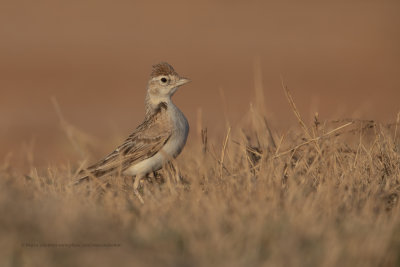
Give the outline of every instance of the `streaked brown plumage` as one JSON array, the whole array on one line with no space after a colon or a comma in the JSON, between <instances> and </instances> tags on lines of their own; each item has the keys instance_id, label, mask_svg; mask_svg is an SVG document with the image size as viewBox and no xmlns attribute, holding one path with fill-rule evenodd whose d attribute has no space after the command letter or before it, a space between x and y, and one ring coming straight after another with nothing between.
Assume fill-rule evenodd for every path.
<instances>
[{"instance_id":1,"label":"streaked brown plumage","mask_svg":"<svg viewBox=\"0 0 400 267\"><path fill-rule=\"evenodd\" d=\"M103 159L80 172L81 177L77 181L77 183L86 180L90 177L101 177L107 175L121 174L135 177L134 187L134 191L142 202L144 202L137 190L140 179L149 172L158 170L168 161L172 158L178 156L186 142L189 130L189 126L184 114L171 102L171 97L181 85L188 83L190 80L179 76L172 66L164 62L153 66L153 68L147 86L147 92L145 102L146 115L144 120L127 139L110 154Z\"/></svg>"},{"instance_id":2,"label":"streaked brown plumage","mask_svg":"<svg viewBox=\"0 0 400 267\"><path fill-rule=\"evenodd\" d=\"M106 175L110 175L124 172L128 168L137 162L139 162L154 156L161 149L171 136L172 130L172 125L168 120L166 113L167 107L164 103L160 103L159 108L141 124L134 131L126 140L111 153L102 160L79 173L83 175L89 173L95 177L100 177ZM90 175L86 175L78 180L81 181L88 179Z\"/></svg>"},{"instance_id":3,"label":"streaked brown plumage","mask_svg":"<svg viewBox=\"0 0 400 267\"><path fill-rule=\"evenodd\" d=\"M153 66L152 71L150 76L153 78L159 76L163 75L167 76L168 75L172 75L179 76L178 73L176 73L172 66L165 62L161 62L161 63L154 65Z\"/></svg>"}]
</instances>

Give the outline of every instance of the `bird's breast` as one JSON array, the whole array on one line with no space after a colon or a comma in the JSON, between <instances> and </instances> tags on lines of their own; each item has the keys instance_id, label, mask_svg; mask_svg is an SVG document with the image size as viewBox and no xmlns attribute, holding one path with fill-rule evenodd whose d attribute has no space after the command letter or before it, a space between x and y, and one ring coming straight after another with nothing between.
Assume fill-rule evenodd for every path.
<instances>
[{"instance_id":1,"label":"bird's breast","mask_svg":"<svg viewBox=\"0 0 400 267\"><path fill-rule=\"evenodd\" d=\"M171 121L173 125L173 129L172 134L164 149L169 155L175 157L179 155L186 143L189 131L189 126L188 122L186 118L180 110L175 106L174 106L169 109Z\"/></svg>"}]
</instances>

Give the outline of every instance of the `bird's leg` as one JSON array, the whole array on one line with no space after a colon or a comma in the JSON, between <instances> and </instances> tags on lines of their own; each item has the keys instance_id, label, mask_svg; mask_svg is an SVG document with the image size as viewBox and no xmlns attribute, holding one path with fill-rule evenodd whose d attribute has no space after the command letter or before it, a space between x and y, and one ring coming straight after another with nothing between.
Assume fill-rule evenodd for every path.
<instances>
[{"instance_id":1,"label":"bird's leg","mask_svg":"<svg viewBox=\"0 0 400 267\"><path fill-rule=\"evenodd\" d=\"M171 175L173 176L175 184L179 184L182 181L179 170L176 165L176 161L174 160L170 160L168 164L170 172Z\"/></svg>"},{"instance_id":2,"label":"bird's leg","mask_svg":"<svg viewBox=\"0 0 400 267\"><path fill-rule=\"evenodd\" d=\"M136 177L134 179L133 187L134 193L142 204L144 204L144 201L138 190L138 189L142 175L136 175Z\"/></svg>"}]
</instances>

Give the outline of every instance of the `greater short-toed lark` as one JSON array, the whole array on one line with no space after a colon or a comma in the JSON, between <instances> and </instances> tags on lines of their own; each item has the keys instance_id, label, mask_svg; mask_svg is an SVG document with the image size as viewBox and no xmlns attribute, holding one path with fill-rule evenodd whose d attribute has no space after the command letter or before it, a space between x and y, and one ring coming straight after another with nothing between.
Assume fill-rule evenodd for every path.
<instances>
[{"instance_id":1,"label":"greater short-toed lark","mask_svg":"<svg viewBox=\"0 0 400 267\"><path fill-rule=\"evenodd\" d=\"M189 130L189 126L187 120L184 115L174 104L170 99L179 87L189 82L190 80L182 77L175 71L171 65L163 62L153 66L150 78L147 85L147 93L145 101L145 108L146 112L144 120L128 138L110 154L97 163L81 171L80 175L85 176L78 179L78 182L86 180L90 177L100 177L108 175L114 175L120 173L124 175L135 177L134 185L134 191L142 202L142 200L137 190L141 178L149 173L161 169L163 165L180 154L186 142Z\"/></svg>"}]
</instances>

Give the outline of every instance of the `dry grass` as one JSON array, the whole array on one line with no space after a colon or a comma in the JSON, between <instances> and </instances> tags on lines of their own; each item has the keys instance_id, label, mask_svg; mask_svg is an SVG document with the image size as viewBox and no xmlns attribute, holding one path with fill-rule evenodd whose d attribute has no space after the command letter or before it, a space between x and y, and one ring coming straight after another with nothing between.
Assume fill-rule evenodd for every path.
<instances>
[{"instance_id":1,"label":"dry grass","mask_svg":"<svg viewBox=\"0 0 400 267\"><path fill-rule=\"evenodd\" d=\"M305 125L289 93L285 90L291 106L301 126L281 136L276 136L274 142L264 116L263 103L255 103L240 125L227 127L219 138L209 138L204 128L201 138L191 144L177 162L145 181L142 188L145 204L141 205L133 193L130 180L122 177L111 177L81 186L71 186L70 181L79 167L78 160L71 166L52 166L47 169L36 170L33 166L28 176L20 172L5 158L0 168L0 231L1 237L0 266L244 266L394 266L400 264L400 212L398 202L400 191L400 164L398 124L384 125L370 121L347 120L332 122L320 122L317 113L313 125ZM74 131L68 131L68 138L74 138ZM102 245L119 244L113 248Z\"/></svg>"}]
</instances>

